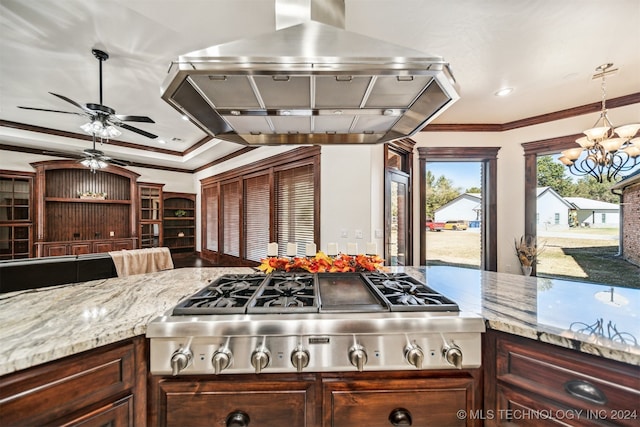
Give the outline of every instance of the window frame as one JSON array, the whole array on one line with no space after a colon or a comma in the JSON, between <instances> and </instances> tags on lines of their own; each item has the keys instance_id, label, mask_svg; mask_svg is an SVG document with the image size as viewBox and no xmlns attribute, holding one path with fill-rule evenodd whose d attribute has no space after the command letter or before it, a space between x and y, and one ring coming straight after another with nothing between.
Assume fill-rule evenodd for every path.
<instances>
[{"instance_id":1,"label":"window frame","mask_svg":"<svg viewBox=\"0 0 640 427\"><path fill-rule=\"evenodd\" d=\"M422 208L426 203L426 189L423 184L426 178L426 162L482 162L482 213L481 246L482 250L481 257L481 270L497 271L497 154L501 147L418 147L419 162L420 196L419 214L420 228L420 265L426 265L426 230L424 226L426 222L426 211Z\"/></svg>"}]
</instances>

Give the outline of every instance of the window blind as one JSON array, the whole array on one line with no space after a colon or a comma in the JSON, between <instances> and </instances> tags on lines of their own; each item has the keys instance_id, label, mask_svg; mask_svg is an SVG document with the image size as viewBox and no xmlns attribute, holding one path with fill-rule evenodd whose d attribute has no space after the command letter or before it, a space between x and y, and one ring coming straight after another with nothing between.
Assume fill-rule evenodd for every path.
<instances>
[{"instance_id":1,"label":"window blind","mask_svg":"<svg viewBox=\"0 0 640 427\"><path fill-rule=\"evenodd\" d=\"M267 246L270 240L270 194L269 175L265 174L254 177L248 178L244 180L244 192L243 196L244 204L244 226L245 258L249 260L256 261L266 258L267 252Z\"/></svg>"},{"instance_id":2,"label":"window blind","mask_svg":"<svg viewBox=\"0 0 640 427\"><path fill-rule=\"evenodd\" d=\"M229 255L239 257L240 253L240 197L241 197L239 181L235 181L221 185L222 200L223 230L223 253Z\"/></svg>"},{"instance_id":3,"label":"window blind","mask_svg":"<svg viewBox=\"0 0 640 427\"><path fill-rule=\"evenodd\" d=\"M288 242L297 242L297 252L300 256L305 254L305 244L314 242L315 206L313 165L304 165L284 170L277 171L275 175L275 203L277 240L279 247L279 256L285 256Z\"/></svg>"},{"instance_id":4,"label":"window blind","mask_svg":"<svg viewBox=\"0 0 640 427\"><path fill-rule=\"evenodd\" d=\"M216 186L204 188L202 192L203 199L203 204L206 210L206 237L205 248L211 251L218 252L218 209L219 201L217 184Z\"/></svg>"}]
</instances>

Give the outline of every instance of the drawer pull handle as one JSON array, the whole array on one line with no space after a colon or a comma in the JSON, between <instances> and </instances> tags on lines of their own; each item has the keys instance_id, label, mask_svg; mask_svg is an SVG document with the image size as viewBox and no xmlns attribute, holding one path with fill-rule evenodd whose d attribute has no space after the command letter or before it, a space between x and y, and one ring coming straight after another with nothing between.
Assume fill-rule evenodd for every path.
<instances>
[{"instance_id":1,"label":"drawer pull handle","mask_svg":"<svg viewBox=\"0 0 640 427\"><path fill-rule=\"evenodd\" d=\"M605 394L595 386L588 382L580 380L573 380L565 383L564 387L566 392L574 397L594 403L604 405L607 401Z\"/></svg>"},{"instance_id":2,"label":"drawer pull handle","mask_svg":"<svg viewBox=\"0 0 640 427\"><path fill-rule=\"evenodd\" d=\"M407 410L403 408L397 408L392 410L389 416L390 423L394 426L412 426L412 420L411 413Z\"/></svg>"},{"instance_id":3,"label":"drawer pull handle","mask_svg":"<svg viewBox=\"0 0 640 427\"><path fill-rule=\"evenodd\" d=\"M227 416L226 421L226 427L248 427L250 420L248 414L242 411L234 411Z\"/></svg>"}]
</instances>

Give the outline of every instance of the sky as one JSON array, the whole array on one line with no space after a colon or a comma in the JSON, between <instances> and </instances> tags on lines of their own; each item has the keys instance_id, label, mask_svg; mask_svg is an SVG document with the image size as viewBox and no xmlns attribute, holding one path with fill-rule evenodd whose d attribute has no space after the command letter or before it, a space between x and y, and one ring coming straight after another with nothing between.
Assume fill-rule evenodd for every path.
<instances>
[{"instance_id":1,"label":"sky","mask_svg":"<svg viewBox=\"0 0 640 427\"><path fill-rule=\"evenodd\" d=\"M444 176L453 182L453 186L457 188L459 187L463 192L472 187L481 187L481 162L426 162L426 168L437 178Z\"/></svg>"}]
</instances>

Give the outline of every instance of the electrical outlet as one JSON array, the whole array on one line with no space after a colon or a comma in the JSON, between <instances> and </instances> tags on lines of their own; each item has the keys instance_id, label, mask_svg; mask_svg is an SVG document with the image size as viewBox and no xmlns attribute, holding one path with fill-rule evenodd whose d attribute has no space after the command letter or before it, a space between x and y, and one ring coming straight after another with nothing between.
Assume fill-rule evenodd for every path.
<instances>
[{"instance_id":1,"label":"electrical outlet","mask_svg":"<svg viewBox=\"0 0 640 427\"><path fill-rule=\"evenodd\" d=\"M115 232L114 231L110 231L109 233L110 237L114 237L115 236Z\"/></svg>"},{"instance_id":2,"label":"electrical outlet","mask_svg":"<svg viewBox=\"0 0 640 427\"><path fill-rule=\"evenodd\" d=\"M361 230L355 230L355 238L358 239L363 239L363 231Z\"/></svg>"},{"instance_id":3,"label":"electrical outlet","mask_svg":"<svg viewBox=\"0 0 640 427\"><path fill-rule=\"evenodd\" d=\"M379 239L383 238L383 230L381 229L376 229L375 232L375 238L379 238Z\"/></svg>"},{"instance_id":4,"label":"electrical outlet","mask_svg":"<svg viewBox=\"0 0 640 427\"><path fill-rule=\"evenodd\" d=\"M341 238L348 238L348 230L346 229L341 229Z\"/></svg>"}]
</instances>

